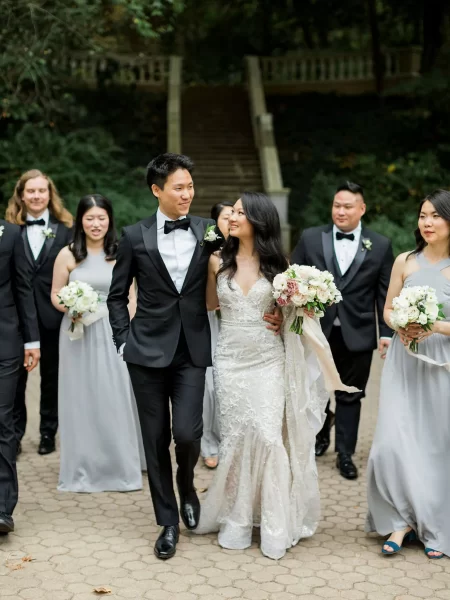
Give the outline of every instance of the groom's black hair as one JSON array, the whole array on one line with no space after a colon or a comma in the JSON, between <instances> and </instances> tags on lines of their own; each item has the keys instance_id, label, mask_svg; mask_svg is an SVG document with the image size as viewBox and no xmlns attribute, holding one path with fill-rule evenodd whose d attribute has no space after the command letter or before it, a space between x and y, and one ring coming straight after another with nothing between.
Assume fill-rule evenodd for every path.
<instances>
[{"instance_id":1,"label":"groom's black hair","mask_svg":"<svg viewBox=\"0 0 450 600\"><path fill-rule=\"evenodd\" d=\"M346 182L338 186L337 191L336 189L336 194L340 192L341 191L348 191L354 194L359 194L364 200L364 194L363 187L360 185L356 183L350 181L346 181Z\"/></svg>"},{"instance_id":2,"label":"groom's black hair","mask_svg":"<svg viewBox=\"0 0 450 600\"><path fill-rule=\"evenodd\" d=\"M168 177L179 169L185 169L192 175L194 168L194 163L189 157L184 155L171 153L165 153L159 155L150 161L147 167L146 181L150 189L153 184L157 185L161 189L163 189Z\"/></svg>"}]
</instances>

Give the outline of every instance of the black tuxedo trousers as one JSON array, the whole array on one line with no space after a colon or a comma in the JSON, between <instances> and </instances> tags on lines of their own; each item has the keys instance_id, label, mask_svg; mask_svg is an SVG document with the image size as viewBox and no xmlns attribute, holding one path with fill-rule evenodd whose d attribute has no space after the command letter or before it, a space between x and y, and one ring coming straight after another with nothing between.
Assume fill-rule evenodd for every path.
<instances>
[{"instance_id":1,"label":"black tuxedo trousers","mask_svg":"<svg viewBox=\"0 0 450 600\"><path fill-rule=\"evenodd\" d=\"M173 486L172 468L170 455L171 433L170 411L172 414L172 428L177 466L177 484L186 499L194 492L194 469L199 457L203 426L202 417L206 367L198 367L193 364L188 348L183 330L181 332L177 348L170 366L158 368L147 367L128 362L127 364L136 399L144 446L151 494L157 522L161 526L176 525L179 521L179 513Z\"/></svg>"},{"instance_id":2,"label":"black tuxedo trousers","mask_svg":"<svg viewBox=\"0 0 450 600\"><path fill-rule=\"evenodd\" d=\"M16 468L16 445L13 414L14 406L14 398L20 373L24 371L23 364L23 356L13 358L0 360L0 379L1 383L0 388L0 512L12 515L18 499L18 486Z\"/></svg>"},{"instance_id":3,"label":"black tuxedo trousers","mask_svg":"<svg viewBox=\"0 0 450 600\"><path fill-rule=\"evenodd\" d=\"M335 422L335 451L343 454L351 454L355 452L357 442L361 408L361 401L365 396L365 389L369 378L373 351L367 351L353 352L347 348L340 326L334 326L328 339L334 360L341 379L347 385L356 387L362 391L351 393L340 391L335 392L336 407ZM328 414L330 404L329 402L326 408Z\"/></svg>"},{"instance_id":4,"label":"black tuxedo trousers","mask_svg":"<svg viewBox=\"0 0 450 600\"><path fill-rule=\"evenodd\" d=\"M46 435L54 439L58 428L58 380L59 358L59 328L50 330L46 329L38 317L40 336L40 347L41 351L40 368L41 383L40 388L40 436ZM26 370L22 369L19 378L14 407L14 422L17 442L21 441L25 433L27 421L26 394L26 389L28 374Z\"/></svg>"}]
</instances>

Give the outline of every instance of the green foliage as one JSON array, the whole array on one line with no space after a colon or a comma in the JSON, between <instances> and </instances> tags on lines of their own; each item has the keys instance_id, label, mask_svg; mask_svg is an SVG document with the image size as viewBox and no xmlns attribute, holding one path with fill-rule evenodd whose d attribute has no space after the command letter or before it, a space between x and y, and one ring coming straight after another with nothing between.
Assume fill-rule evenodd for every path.
<instances>
[{"instance_id":1,"label":"green foliage","mask_svg":"<svg viewBox=\"0 0 450 600\"><path fill-rule=\"evenodd\" d=\"M387 97L383 106L373 97L359 97L355 98L310 94L291 98L287 97L269 98L269 111L274 113L276 134L285 185L291 188L290 201L290 220L294 227L294 240L305 227L322 224L330 220L331 201L338 185L346 180L356 181L364 187L368 210L364 223L392 238L396 253L406 250L414 245L412 233L416 226L416 214L419 201L436 188L450 188L450 128L447 124L448 111L443 105L439 112L435 104L429 112L412 92L406 97ZM429 95L424 94L423 102L430 102Z\"/></svg>"},{"instance_id":2,"label":"green foliage","mask_svg":"<svg viewBox=\"0 0 450 600\"><path fill-rule=\"evenodd\" d=\"M0 111L4 119L41 121L49 124L57 120L63 115L68 116L74 108L72 96L67 93L68 81L67 62L73 53L80 52L101 53L111 39L127 37L144 40L155 37L171 29L170 18L182 9L182 0L77 0L71 3L64 0L47 0L43 2L24 0L2 0L2 17L0 21Z\"/></svg>"},{"instance_id":3,"label":"green foliage","mask_svg":"<svg viewBox=\"0 0 450 600\"><path fill-rule=\"evenodd\" d=\"M68 208L74 213L80 197L90 193L100 193L106 196L113 202L118 228L134 222L151 214L156 209L156 201L145 184L143 168L130 169L124 159L123 150L116 145L111 135L102 129L85 129L64 135L54 130L27 124L19 132L0 142L0 163L3 167L0 177L0 188L6 201L12 194L14 186L21 173L32 168L37 168L48 174L54 181Z\"/></svg>"}]
</instances>

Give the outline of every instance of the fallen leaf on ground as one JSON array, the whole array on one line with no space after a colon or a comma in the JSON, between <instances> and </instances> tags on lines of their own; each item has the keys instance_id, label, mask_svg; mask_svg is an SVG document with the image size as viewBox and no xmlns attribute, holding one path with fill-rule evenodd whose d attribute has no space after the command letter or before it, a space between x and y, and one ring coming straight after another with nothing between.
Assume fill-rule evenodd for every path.
<instances>
[{"instance_id":1,"label":"fallen leaf on ground","mask_svg":"<svg viewBox=\"0 0 450 600\"><path fill-rule=\"evenodd\" d=\"M35 560L36 559L34 559L30 556L26 556L22 558L22 562L31 562Z\"/></svg>"},{"instance_id":2,"label":"fallen leaf on ground","mask_svg":"<svg viewBox=\"0 0 450 600\"><path fill-rule=\"evenodd\" d=\"M15 564L8 564L6 565L9 569L13 571L17 570L24 569L24 565L21 563L17 563Z\"/></svg>"},{"instance_id":3,"label":"fallen leaf on ground","mask_svg":"<svg viewBox=\"0 0 450 600\"><path fill-rule=\"evenodd\" d=\"M203 493L207 491L209 489L207 488L197 488L197 490L199 493Z\"/></svg>"},{"instance_id":4,"label":"fallen leaf on ground","mask_svg":"<svg viewBox=\"0 0 450 600\"><path fill-rule=\"evenodd\" d=\"M111 594L112 592L113 591L109 588L104 586L100 587L98 587L94 588L93 592L97 594Z\"/></svg>"}]
</instances>

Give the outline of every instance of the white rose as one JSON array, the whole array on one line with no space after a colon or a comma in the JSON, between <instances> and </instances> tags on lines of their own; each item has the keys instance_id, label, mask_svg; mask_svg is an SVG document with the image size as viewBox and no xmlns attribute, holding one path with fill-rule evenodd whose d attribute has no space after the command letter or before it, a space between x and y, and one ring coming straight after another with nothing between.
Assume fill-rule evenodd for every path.
<instances>
[{"instance_id":1,"label":"white rose","mask_svg":"<svg viewBox=\"0 0 450 600\"><path fill-rule=\"evenodd\" d=\"M426 314L425 313L421 313L419 314L418 323L422 325L426 325L428 321L428 318Z\"/></svg>"},{"instance_id":2,"label":"white rose","mask_svg":"<svg viewBox=\"0 0 450 600\"><path fill-rule=\"evenodd\" d=\"M417 307L413 306L409 308L407 312L408 316L408 320L411 322L417 322L419 318L420 313Z\"/></svg>"},{"instance_id":3,"label":"white rose","mask_svg":"<svg viewBox=\"0 0 450 600\"><path fill-rule=\"evenodd\" d=\"M281 274L276 275L273 281L273 286L275 290L280 291L286 289L287 285L288 277L283 273Z\"/></svg>"}]
</instances>

